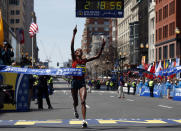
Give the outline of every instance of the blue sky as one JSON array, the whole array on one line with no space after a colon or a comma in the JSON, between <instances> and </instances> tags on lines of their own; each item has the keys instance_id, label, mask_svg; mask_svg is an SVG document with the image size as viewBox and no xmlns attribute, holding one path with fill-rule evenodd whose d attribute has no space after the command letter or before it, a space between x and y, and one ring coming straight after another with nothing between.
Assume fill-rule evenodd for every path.
<instances>
[{"instance_id":1,"label":"blue sky","mask_svg":"<svg viewBox=\"0 0 181 131\"><path fill-rule=\"evenodd\" d=\"M49 59L52 61L49 66L53 66L56 67L56 63L59 62L62 67L63 62L64 62L71 58L70 45L74 28L76 24L78 29L78 30L75 41L75 48L81 47L81 40L85 22L85 18L76 18L75 15L75 0L34 0L35 2L35 10L37 18L37 23L39 27L39 31L37 35L37 41L39 49L39 57L41 61L46 61L44 60Z\"/></svg>"}]
</instances>

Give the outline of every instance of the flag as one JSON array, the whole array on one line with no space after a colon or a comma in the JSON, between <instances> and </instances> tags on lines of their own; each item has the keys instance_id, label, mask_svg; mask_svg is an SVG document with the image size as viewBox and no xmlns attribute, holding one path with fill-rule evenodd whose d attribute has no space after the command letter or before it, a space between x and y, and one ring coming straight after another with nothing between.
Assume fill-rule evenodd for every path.
<instances>
[{"instance_id":1,"label":"flag","mask_svg":"<svg viewBox=\"0 0 181 131\"><path fill-rule=\"evenodd\" d=\"M4 41L4 36L3 25L3 21L1 11L0 9L0 46L2 46Z\"/></svg>"},{"instance_id":2,"label":"flag","mask_svg":"<svg viewBox=\"0 0 181 131\"><path fill-rule=\"evenodd\" d=\"M33 22L30 26L29 33L31 38L32 37L38 32L38 25L34 23Z\"/></svg>"},{"instance_id":3,"label":"flag","mask_svg":"<svg viewBox=\"0 0 181 131\"><path fill-rule=\"evenodd\" d=\"M25 40L24 39L24 30L22 29L18 29L16 33L18 41L21 43L19 44L24 44Z\"/></svg>"},{"instance_id":4,"label":"flag","mask_svg":"<svg viewBox=\"0 0 181 131\"><path fill-rule=\"evenodd\" d=\"M166 63L164 59L164 61L163 68L166 69Z\"/></svg>"},{"instance_id":5,"label":"flag","mask_svg":"<svg viewBox=\"0 0 181 131\"><path fill-rule=\"evenodd\" d=\"M158 77L159 71L161 71L162 69L161 61L160 61L158 66L155 72L155 73Z\"/></svg>"},{"instance_id":6,"label":"flag","mask_svg":"<svg viewBox=\"0 0 181 131\"><path fill-rule=\"evenodd\" d=\"M155 65L154 63L150 70L151 73L155 73Z\"/></svg>"},{"instance_id":7,"label":"flag","mask_svg":"<svg viewBox=\"0 0 181 131\"><path fill-rule=\"evenodd\" d=\"M180 59L178 58L176 58L176 66L179 66L180 64Z\"/></svg>"},{"instance_id":8,"label":"flag","mask_svg":"<svg viewBox=\"0 0 181 131\"><path fill-rule=\"evenodd\" d=\"M152 67L152 64L150 64L147 71L151 72L150 71Z\"/></svg>"},{"instance_id":9,"label":"flag","mask_svg":"<svg viewBox=\"0 0 181 131\"><path fill-rule=\"evenodd\" d=\"M166 63L166 70L169 66L169 60L167 60Z\"/></svg>"}]
</instances>

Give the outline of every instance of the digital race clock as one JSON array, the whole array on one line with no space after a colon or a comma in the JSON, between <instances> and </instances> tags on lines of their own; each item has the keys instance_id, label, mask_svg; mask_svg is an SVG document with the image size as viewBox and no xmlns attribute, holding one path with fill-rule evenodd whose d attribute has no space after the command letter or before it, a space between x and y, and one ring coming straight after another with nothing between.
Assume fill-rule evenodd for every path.
<instances>
[{"instance_id":1,"label":"digital race clock","mask_svg":"<svg viewBox=\"0 0 181 131\"><path fill-rule=\"evenodd\" d=\"M76 0L76 17L112 17L116 18L123 17L124 15L124 0Z\"/></svg>"}]
</instances>

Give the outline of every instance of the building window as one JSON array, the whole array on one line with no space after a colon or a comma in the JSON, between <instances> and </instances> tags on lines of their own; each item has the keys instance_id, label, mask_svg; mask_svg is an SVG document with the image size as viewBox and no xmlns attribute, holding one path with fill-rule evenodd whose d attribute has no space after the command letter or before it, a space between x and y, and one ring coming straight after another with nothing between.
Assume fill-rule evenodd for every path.
<instances>
[{"instance_id":1,"label":"building window","mask_svg":"<svg viewBox=\"0 0 181 131\"><path fill-rule=\"evenodd\" d=\"M167 38L168 36L168 25L167 25L163 27L163 38Z\"/></svg>"},{"instance_id":2,"label":"building window","mask_svg":"<svg viewBox=\"0 0 181 131\"><path fill-rule=\"evenodd\" d=\"M162 50L160 46L159 51L159 60L163 59L162 58Z\"/></svg>"},{"instance_id":3,"label":"building window","mask_svg":"<svg viewBox=\"0 0 181 131\"><path fill-rule=\"evenodd\" d=\"M10 19L10 23L13 24L14 24L14 19Z\"/></svg>"},{"instance_id":4,"label":"building window","mask_svg":"<svg viewBox=\"0 0 181 131\"><path fill-rule=\"evenodd\" d=\"M163 20L162 19L162 9L160 9L159 12L159 21Z\"/></svg>"},{"instance_id":5,"label":"building window","mask_svg":"<svg viewBox=\"0 0 181 131\"><path fill-rule=\"evenodd\" d=\"M109 22L108 21L104 21L104 25L109 25Z\"/></svg>"},{"instance_id":6,"label":"building window","mask_svg":"<svg viewBox=\"0 0 181 131\"><path fill-rule=\"evenodd\" d=\"M152 42L155 43L155 34L152 34Z\"/></svg>"},{"instance_id":7,"label":"building window","mask_svg":"<svg viewBox=\"0 0 181 131\"><path fill-rule=\"evenodd\" d=\"M15 14L14 10L11 10L11 15L14 15Z\"/></svg>"},{"instance_id":8,"label":"building window","mask_svg":"<svg viewBox=\"0 0 181 131\"><path fill-rule=\"evenodd\" d=\"M18 19L16 19L16 23L20 23L20 20Z\"/></svg>"},{"instance_id":9,"label":"building window","mask_svg":"<svg viewBox=\"0 0 181 131\"><path fill-rule=\"evenodd\" d=\"M168 5L166 5L163 9L163 19L167 18L168 16Z\"/></svg>"},{"instance_id":10,"label":"building window","mask_svg":"<svg viewBox=\"0 0 181 131\"><path fill-rule=\"evenodd\" d=\"M19 5L19 0L9 0L9 4L12 5Z\"/></svg>"},{"instance_id":11,"label":"building window","mask_svg":"<svg viewBox=\"0 0 181 131\"><path fill-rule=\"evenodd\" d=\"M163 49L163 58L166 59L168 58L168 46L164 46Z\"/></svg>"},{"instance_id":12,"label":"building window","mask_svg":"<svg viewBox=\"0 0 181 131\"><path fill-rule=\"evenodd\" d=\"M175 13L175 0L173 1L169 4L169 15L171 15Z\"/></svg>"},{"instance_id":13,"label":"building window","mask_svg":"<svg viewBox=\"0 0 181 131\"><path fill-rule=\"evenodd\" d=\"M92 27L89 27L89 31L92 31Z\"/></svg>"},{"instance_id":14,"label":"building window","mask_svg":"<svg viewBox=\"0 0 181 131\"><path fill-rule=\"evenodd\" d=\"M171 36L175 34L175 22L173 22L169 24L169 35Z\"/></svg>"},{"instance_id":15,"label":"building window","mask_svg":"<svg viewBox=\"0 0 181 131\"><path fill-rule=\"evenodd\" d=\"M176 45L172 44L169 46L170 52L169 50L170 58L174 58L175 46Z\"/></svg>"},{"instance_id":16,"label":"building window","mask_svg":"<svg viewBox=\"0 0 181 131\"><path fill-rule=\"evenodd\" d=\"M98 28L96 26L94 30L97 31L98 31Z\"/></svg>"},{"instance_id":17,"label":"building window","mask_svg":"<svg viewBox=\"0 0 181 131\"><path fill-rule=\"evenodd\" d=\"M104 31L109 31L109 27L104 27Z\"/></svg>"},{"instance_id":18,"label":"building window","mask_svg":"<svg viewBox=\"0 0 181 131\"><path fill-rule=\"evenodd\" d=\"M162 38L162 28L159 28L159 40L163 39Z\"/></svg>"},{"instance_id":19,"label":"building window","mask_svg":"<svg viewBox=\"0 0 181 131\"><path fill-rule=\"evenodd\" d=\"M20 11L18 10L16 10L16 15L20 15Z\"/></svg>"},{"instance_id":20,"label":"building window","mask_svg":"<svg viewBox=\"0 0 181 131\"><path fill-rule=\"evenodd\" d=\"M96 21L93 23L97 25L99 23Z\"/></svg>"}]
</instances>

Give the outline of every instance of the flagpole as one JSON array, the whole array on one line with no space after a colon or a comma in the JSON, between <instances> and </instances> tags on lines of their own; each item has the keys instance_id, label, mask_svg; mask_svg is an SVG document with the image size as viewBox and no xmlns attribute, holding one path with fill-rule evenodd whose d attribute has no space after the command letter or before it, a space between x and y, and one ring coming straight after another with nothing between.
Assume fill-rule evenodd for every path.
<instances>
[{"instance_id":1,"label":"flagpole","mask_svg":"<svg viewBox=\"0 0 181 131\"><path fill-rule=\"evenodd\" d=\"M34 57L33 56L34 56L33 52L34 54L33 47L34 47L33 44L34 43L33 40L34 40L32 35L32 67L33 67Z\"/></svg>"}]
</instances>

